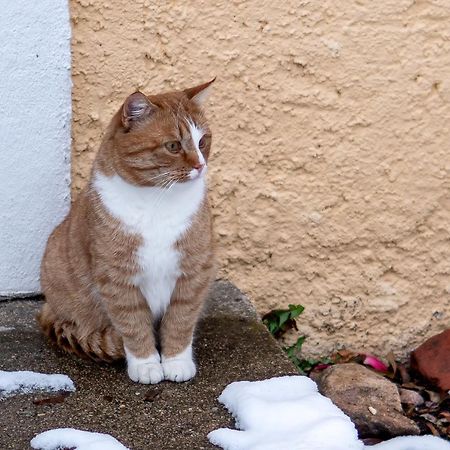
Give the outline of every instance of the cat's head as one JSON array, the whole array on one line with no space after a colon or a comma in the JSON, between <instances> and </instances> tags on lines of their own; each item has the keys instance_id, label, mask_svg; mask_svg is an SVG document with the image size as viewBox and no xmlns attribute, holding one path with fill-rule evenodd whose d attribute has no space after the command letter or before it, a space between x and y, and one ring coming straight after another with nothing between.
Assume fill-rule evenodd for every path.
<instances>
[{"instance_id":1,"label":"cat's head","mask_svg":"<svg viewBox=\"0 0 450 450\"><path fill-rule=\"evenodd\" d=\"M197 179L205 175L210 149L212 136L202 109L202 105L214 80L197 86L180 91L148 96L136 91L127 98L113 121L114 129L111 137L113 166L116 172L128 182L139 185L168 187L174 182L185 182Z\"/></svg>"}]
</instances>

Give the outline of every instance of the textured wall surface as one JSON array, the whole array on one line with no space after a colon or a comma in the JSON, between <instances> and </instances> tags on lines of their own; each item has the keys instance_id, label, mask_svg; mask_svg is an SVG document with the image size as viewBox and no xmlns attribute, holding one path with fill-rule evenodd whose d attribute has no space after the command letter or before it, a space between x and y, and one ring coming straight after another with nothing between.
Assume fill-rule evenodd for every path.
<instances>
[{"instance_id":1,"label":"textured wall surface","mask_svg":"<svg viewBox=\"0 0 450 450\"><path fill-rule=\"evenodd\" d=\"M210 1L158 2L139 0L135 2L72 0L73 40L73 189L75 194L84 184L104 127L125 97L137 87L147 93L184 87L218 77L208 109L214 136L210 181L221 260L221 272L249 294L261 312L290 303L303 303L307 308L299 329L308 336L305 346L310 354L326 353L337 346L372 349L383 354L391 349L400 354L450 323L450 160L448 147L450 140L450 6L447 0L364 0Z\"/></svg>"},{"instance_id":2,"label":"textured wall surface","mask_svg":"<svg viewBox=\"0 0 450 450\"><path fill-rule=\"evenodd\" d=\"M70 202L70 131L71 109L70 44L70 26L68 2L64 0L43 0L35 3L24 0L3 3L0 15L0 271L0 295L26 294L39 292L39 266L48 235L66 213Z\"/></svg>"}]
</instances>

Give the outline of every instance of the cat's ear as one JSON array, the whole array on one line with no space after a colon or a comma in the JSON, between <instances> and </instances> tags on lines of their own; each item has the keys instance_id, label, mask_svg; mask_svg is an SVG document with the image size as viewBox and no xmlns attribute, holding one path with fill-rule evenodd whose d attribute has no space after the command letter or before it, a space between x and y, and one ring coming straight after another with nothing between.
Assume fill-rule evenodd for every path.
<instances>
[{"instance_id":1,"label":"cat's ear","mask_svg":"<svg viewBox=\"0 0 450 450\"><path fill-rule=\"evenodd\" d=\"M184 92L188 98L199 106L202 106L209 94L211 90L211 86L213 82L217 79L215 77L210 81L205 83L191 88L185 89Z\"/></svg>"},{"instance_id":2,"label":"cat's ear","mask_svg":"<svg viewBox=\"0 0 450 450\"><path fill-rule=\"evenodd\" d=\"M128 97L125 101L122 107L122 124L126 129L130 129L134 122L140 121L150 116L156 107L152 104L144 94L140 92L135 92Z\"/></svg>"}]
</instances>

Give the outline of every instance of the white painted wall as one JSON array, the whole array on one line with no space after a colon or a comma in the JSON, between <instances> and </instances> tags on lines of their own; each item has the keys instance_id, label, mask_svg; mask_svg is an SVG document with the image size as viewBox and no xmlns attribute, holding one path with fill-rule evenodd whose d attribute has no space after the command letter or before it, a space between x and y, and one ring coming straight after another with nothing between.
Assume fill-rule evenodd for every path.
<instances>
[{"instance_id":1,"label":"white painted wall","mask_svg":"<svg viewBox=\"0 0 450 450\"><path fill-rule=\"evenodd\" d=\"M70 29L69 12L67 0L16 0L1 2L0 25L0 295L15 295L39 292L39 267L47 237L54 227L66 214L70 201L70 130L71 108L70 47Z\"/></svg>"}]
</instances>

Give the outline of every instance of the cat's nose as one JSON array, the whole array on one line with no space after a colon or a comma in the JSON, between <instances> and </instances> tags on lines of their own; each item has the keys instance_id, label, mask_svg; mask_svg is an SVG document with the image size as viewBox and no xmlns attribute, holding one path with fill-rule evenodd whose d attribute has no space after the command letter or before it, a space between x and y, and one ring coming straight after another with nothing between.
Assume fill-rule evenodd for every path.
<instances>
[{"instance_id":1,"label":"cat's nose","mask_svg":"<svg viewBox=\"0 0 450 450\"><path fill-rule=\"evenodd\" d=\"M198 170L200 172L202 171L205 165L205 164L198 162L200 163L195 164L193 167L193 168Z\"/></svg>"}]
</instances>

